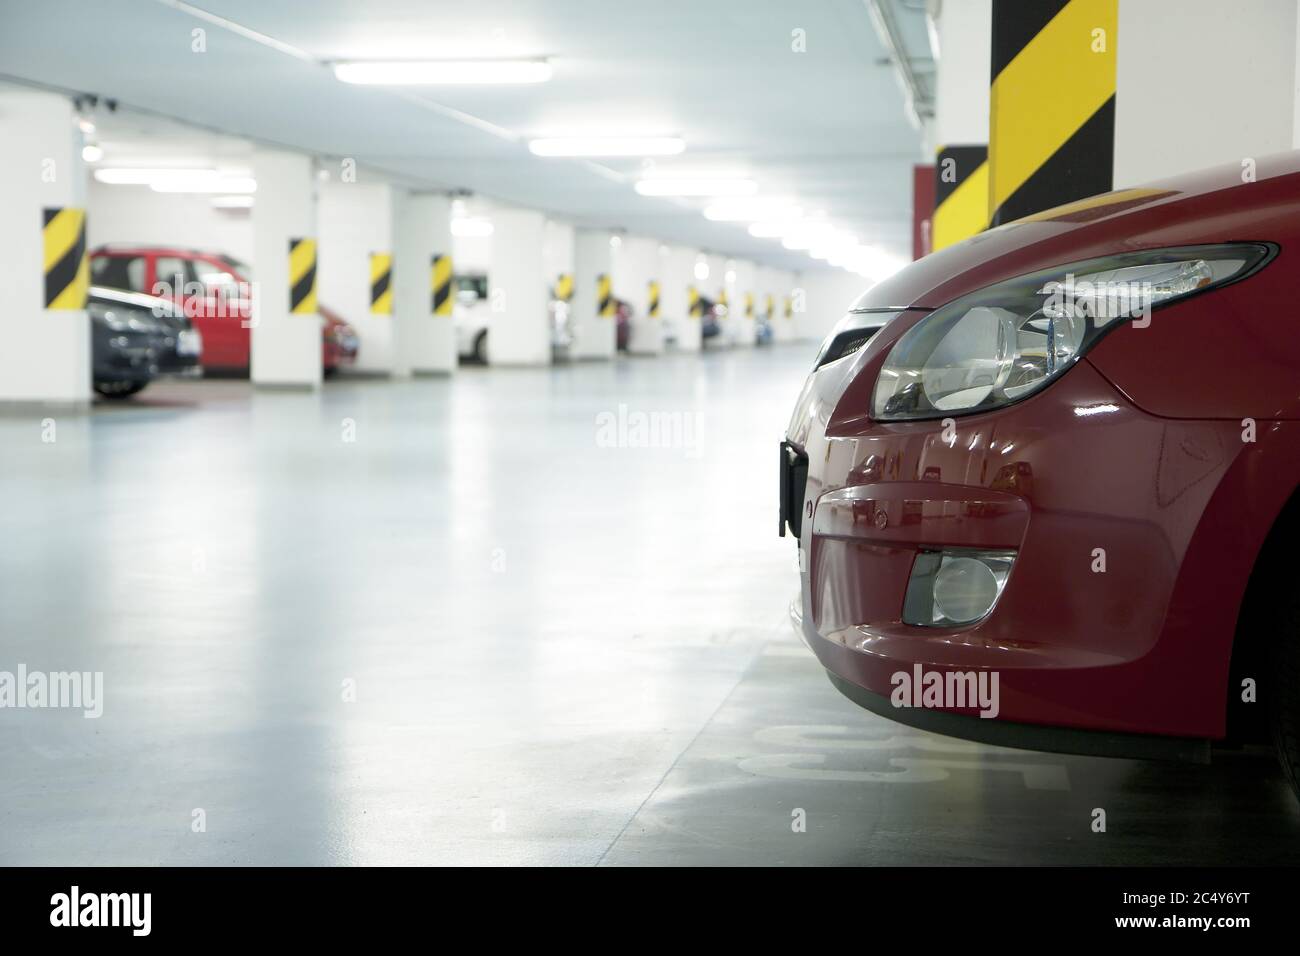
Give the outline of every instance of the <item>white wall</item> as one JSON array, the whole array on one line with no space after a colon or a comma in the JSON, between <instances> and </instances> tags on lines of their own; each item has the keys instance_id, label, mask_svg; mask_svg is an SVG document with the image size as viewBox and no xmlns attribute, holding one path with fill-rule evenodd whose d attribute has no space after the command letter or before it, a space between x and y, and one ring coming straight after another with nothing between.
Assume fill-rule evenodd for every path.
<instances>
[{"instance_id":1,"label":"white wall","mask_svg":"<svg viewBox=\"0 0 1300 956\"><path fill-rule=\"evenodd\" d=\"M143 186L105 185L91 179L88 194L87 236L90 247L113 243L174 245L187 248L224 253L245 262L252 260L252 220L248 210L215 209L207 195L160 193Z\"/></svg>"},{"instance_id":2,"label":"white wall","mask_svg":"<svg viewBox=\"0 0 1300 956\"><path fill-rule=\"evenodd\" d=\"M848 307L871 285L870 281L855 274L840 270L827 270L814 272L807 272L796 278L795 286L804 290L805 310L802 314L796 311L795 317L796 335L800 339L820 341L846 312Z\"/></svg>"},{"instance_id":3,"label":"white wall","mask_svg":"<svg viewBox=\"0 0 1300 956\"><path fill-rule=\"evenodd\" d=\"M1296 100L1297 0L1252 0L1248 3L1225 3L1221 0L1122 0L1119 6L1114 187L1124 188L1156 179L1293 148Z\"/></svg>"}]
</instances>

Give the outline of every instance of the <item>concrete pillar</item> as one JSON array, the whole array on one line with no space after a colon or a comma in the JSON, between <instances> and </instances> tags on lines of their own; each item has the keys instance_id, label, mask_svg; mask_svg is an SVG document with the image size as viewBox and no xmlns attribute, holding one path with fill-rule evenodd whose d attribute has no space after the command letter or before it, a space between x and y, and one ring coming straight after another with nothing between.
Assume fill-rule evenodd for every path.
<instances>
[{"instance_id":1,"label":"concrete pillar","mask_svg":"<svg viewBox=\"0 0 1300 956\"><path fill-rule=\"evenodd\" d=\"M774 273L776 280L774 311L772 319L774 341L780 342L793 341L798 337L794 319L793 302L793 294L795 279L793 273L779 270Z\"/></svg>"},{"instance_id":2,"label":"concrete pillar","mask_svg":"<svg viewBox=\"0 0 1300 956\"><path fill-rule=\"evenodd\" d=\"M355 369L392 374L395 369L393 314L393 276L395 187L384 183L338 182L325 185L319 191L318 220L319 225L318 300L356 328L360 344Z\"/></svg>"},{"instance_id":3,"label":"concrete pillar","mask_svg":"<svg viewBox=\"0 0 1300 956\"><path fill-rule=\"evenodd\" d=\"M1260 0L1247 4L1226 4L1212 0L1126 0L1119 4L1117 37L1111 38L1118 52L1114 129L1114 187L1118 189L1223 163L1234 164L1300 146L1297 131L1297 13L1295 0ZM1190 103L1203 122L1190 122L1184 111Z\"/></svg>"},{"instance_id":4,"label":"concrete pillar","mask_svg":"<svg viewBox=\"0 0 1300 956\"><path fill-rule=\"evenodd\" d=\"M396 212L394 278L394 372L400 375L415 373L450 374L457 369L457 353L453 311L456 293L453 277L455 265L452 259L451 200L448 195L412 193L398 197Z\"/></svg>"},{"instance_id":5,"label":"concrete pillar","mask_svg":"<svg viewBox=\"0 0 1300 956\"><path fill-rule=\"evenodd\" d=\"M701 284L695 279L694 272L697 255L695 250L673 245L661 259L661 311L666 337L671 337L675 342L675 347L682 351L698 351L701 346L701 319L689 315L689 293L692 286L698 290Z\"/></svg>"},{"instance_id":6,"label":"concrete pillar","mask_svg":"<svg viewBox=\"0 0 1300 956\"><path fill-rule=\"evenodd\" d=\"M589 359L612 359L616 350L616 330L613 318L599 315L598 287L601 277L612 277L613 261L610 233L606 230L580 229L574 231L574 291L571 306L571 315L575 330L574 357Z\"/></svg>"},{"instance_id":7,"label":"concrete pillar","mask_svg":"<svg viewBox=\"0 0 1300 956\"><path fill-rule=\"evenodd\" d=\"M730 304L731 338L733 343L742 346L754 346L756 339L756 325L755 314L758 307L757 300L757 268L755 263L745 260L736 260L729 264L728 274L732 279L728 288L728 296Z\"/></svg>"},{"instance_id":8,"label":"concrete pillar","mask_svg":"<svg viewBox=\"0 0 1300 956\"><path fill-rule=\"evenodd\" d=\"M252 161L258 192L252 215L255 287L252 298L251 378L255 385L318 388L322 375L322 335L317 303L317 236L315 180L312 160L307 155L271 150L257 150Z\"/></svg>"},{"instance_id":9,"label":"concrete pillar","mask_svg":"<svg viewBox=\"0 0 1300 956\"><path fill-rule=\"evenodd\" d=\"M931 247L934 251L962 240L986 228L989 221L988 199L989 85L993 20L992 0L945 0L933 4L935 28L939 39L939 56L936 66L936 98L933 134L935 165L935 207L931 223Z\"/></svg>"},{"instance_id":10,"label":"concrete pillar","mask_svg":"<svg viewBox=\"0 0 1300 956\"><path fill-rule=\"evenodd\" d=\"M551 360L551 333L548 310L550 280L545 274L544 240L545 218L542 213L530 210L502 208L493 214L492 265L489 277L489 299L492 312L489 340L489 360L492 365L548 365Z\"/></svg>"},{"instance_id":11,"label":"concrete pillar","mask_svg":"<svg viewBox=\"0 0 1300 956\"><path fill-rule=\"evenodd\" d=\"M663 350L661 261L658 240L636 237L626 237L623 241L615 259L614 288L617 295L627 301L631 307L629 352L637 354L660 354ZM658 294L658 315L652 317L650 296L652 282L657 284L655 290Z\"/></svg>"},{"instance_id":12,"label":"concrete pillar","mask_svg":"<svg viewBox=\"0 0 1300 956\"><path fill-rule=\"evenodd\" d=\"M4 343L5 358L0 364L0 402L33 402L82 407L89 405L91 378L91 331L85 307L88 273L85 244L86 184L81 155L82 141L71 102L61 95L42 92L16 91L0 93L0 208L0 287L3 291L3 306L0 310L0 342Z\"/></svg>"}]
</instances>

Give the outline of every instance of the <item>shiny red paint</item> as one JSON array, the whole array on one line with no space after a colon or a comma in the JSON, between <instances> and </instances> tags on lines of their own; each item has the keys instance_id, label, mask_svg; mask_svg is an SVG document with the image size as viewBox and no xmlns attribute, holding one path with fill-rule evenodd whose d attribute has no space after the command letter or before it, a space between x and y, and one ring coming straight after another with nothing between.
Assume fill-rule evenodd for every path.
<instances>
[{"instance_id":1,"label":"shiny red paint","mask_svg":"<svg viewBox=\"0 0 1300 956\"><path fill-rule=\"evenodd\" d=\"M139 266L133 269L131 282L118 284L129 291L164 294L178 302L201 334L204 345L201 360L204 368L240 370L249 368L251 351L251 295L243 294L252 289L251 278L235 262L215 253L164 246L124 246L114 245L94 250L90 256L93 265L110 259L139 261ZM356 355L355 335L345 321L325 307L321 307L323 370L328 371L354 363ZM234 280L230 287L236 293L225 297L218 296L212 288L200 282L199 274L216 270L230 274ZM186 286L203 289L203 295L186 294ZM178 275L170 274L178 267L182 270Z\"/></svg>"},{"instance_id":2,"label":"shiny red paint","mask_svg":"<svg viewBox=\"0 0 1300 956\"><path fill-rule=\"evenodd\" d=\"M1001 721L1069 728L1210 739L1224 736L1230 662L1243 595L1264 539L1300 483L1300 338L1290 296L1300 272L1300 153L1259 160L1257 182L1243 183L1238 165L1076 203L990 231L920 260L865 294L854 308L907 308L857 353L812 374L800 397L787 439L809 457L802 536L802 619L805 638L829 671L878 695L889 697L892 674L918 663L936 671L994 669L1000 674ZM1157 309L1148 328L1117 327L1060 379L1017 405L955 419L955 433L945 437L939 421L876 423L869 415L876 375L896 340L932 309L999 280L1117 252L1233 241L1268 241L1280 247L1277 257L1252 277ZM1004 592L990 616L971 626L941 630L902 624L903 593L919 547L1006 547L1019 552ZM1255 419L1255 441L1242 441L1245 418ZM1093 571L1096 549L1105 549L1105 572Z\"/></svg>"}]
</instances>

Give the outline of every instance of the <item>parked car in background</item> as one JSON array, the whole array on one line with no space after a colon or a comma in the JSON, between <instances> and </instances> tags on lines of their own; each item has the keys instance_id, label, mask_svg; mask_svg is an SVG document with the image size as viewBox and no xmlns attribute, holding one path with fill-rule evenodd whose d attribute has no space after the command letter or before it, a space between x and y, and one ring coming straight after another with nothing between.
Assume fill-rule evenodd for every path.
<instances>
[{"instance_id":1,"label":"parked car in background","mask_svg":"<svg viewBox=\"0 0 1300 956\"><path fill-rule=\"evenodd\" d=\"M712 299L701 296L700 301L702 316L701 334L703 340L717 339L722 334L722 327L720 319L726 314L726 307Z\"/></svg>"},{"instance_id":2,"label":"parked car in background","mask_svg":"<svg viewBox=\"0 0 1300 956\"><path fill-rule=\"evenodd\" d=\"M453 307L453 314L456 332L459 358L486 364L488 357L488 339L490 312L487 275L479 273L457 274L455 278L456 295Z\"/></svg>"},{"instance_id":3,"label":"parked car in background","mask_svg":"<svg viewBox=\"0 0 1300 956\"><path fill-rule=\"evenodd\" d=\"M323 305L317 305L323 328L323 348L322 361L324 374L328 376L336 373L340 368L354 365L359 349L359 339L355 329L334 311Z\"/></svg>"},{"instance_id":4,"label":"parked car in background","mask_svg":"<svg viewBox=\"0 0 1300 956\"><path fill-rule=\"evenodd\" d=\"M160 375L198 375L203 337L169 300L92 285L89 291L87 309L92 328L92 380L94 391L107 398L126 398L139 392Z\"/></svg>"},{"instance_id":5,"label":"parked car in background","mask_svg":"<svg viewBox=\"0 0 1300 956\"><path fill-rule=\"evenodd\" d=\"M204 338L203 368L242 371L250 365L252 269L246 264L224 254L165 246L109 246L96 249L90 255L92 280L96 285L147 294L159 292L180 305ZM323 305L320 309L322 332L322 367L327 373L355 361L358 348L355 330Z\"/></svg>"},{"instance_id":6,"label":"parked car in background","mask_svg":"<svg viewBox=\"0 0 1300 956\"><path fill-rule=\"evenodd\" d=\"M1098 196L1029 216L928 255L866 292L826 339L799 398L781 448L781 530L794 532L802 552L797 625L838 689L862 706L894 720L958 737L1035 750L1205 761L1213 740L1273 741L1285 775L1300 795L1300 595L1293 583L1300 514L1300 360L1293 308L1300 269L1300 152L1258 159L1255 176L1244 183L1236 164Z\"/></svg>"}]
</instances>

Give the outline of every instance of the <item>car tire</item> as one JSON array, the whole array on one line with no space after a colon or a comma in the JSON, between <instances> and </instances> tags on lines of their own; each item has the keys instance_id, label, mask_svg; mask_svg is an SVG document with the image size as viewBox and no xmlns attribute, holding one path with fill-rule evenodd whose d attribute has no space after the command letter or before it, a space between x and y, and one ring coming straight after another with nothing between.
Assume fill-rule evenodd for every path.
<instances>
[{"instance_id":1,"label":"car tire","mask_svg":"<svg viewBox=\"0 0 1300 956\"><path fill-rule=\"evenodd\" d=\"M113 399L125 399L142 391L147 385L148 381L138 381L129 380L125 381L95 382L94 387L95 392L104 398Z\"/></svg>"},{"instance_id":2,"label":"car tire","mask_svg":"<svg viewBox=\"0 0 1300 956\"><path fill-rule=\"evenodd\" d=\"M1273 643L1267 682L1263 687L1268 699L1268 706L1274 746L1284 774L1297 798L1300 799L1300 607L1292 603L1287 609L1285 625L1275 631L1277 638Z\"/></svg>"},{"instance_id":3,"label":"car tire","mask_svg":"<svg viewBox=\"0 0 1300 956\"><path fill-rule=\"evenodd\" d=\"M475 336L472 355L474 361L480 364L487 364L487 330L482 330Z\"/></svg>"}]
</instances>

